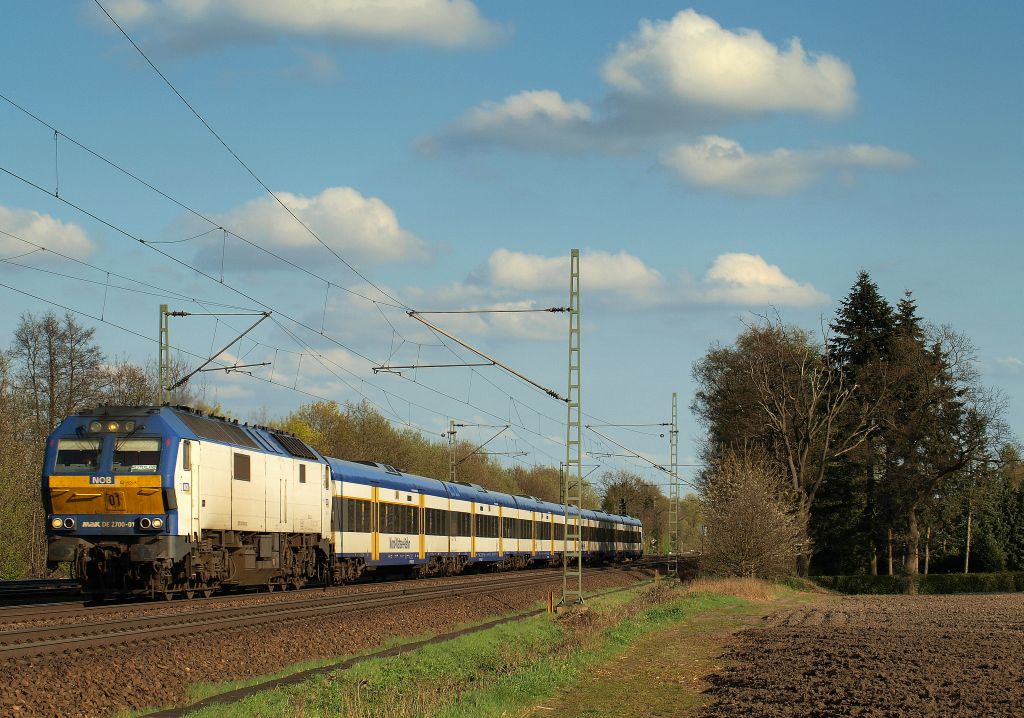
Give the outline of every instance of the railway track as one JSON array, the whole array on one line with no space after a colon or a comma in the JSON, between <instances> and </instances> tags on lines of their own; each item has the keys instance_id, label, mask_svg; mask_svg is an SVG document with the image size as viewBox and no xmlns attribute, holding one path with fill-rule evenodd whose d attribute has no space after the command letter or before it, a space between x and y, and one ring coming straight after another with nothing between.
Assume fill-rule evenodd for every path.
<instances>
[{"instance_id":1,"label":"railway track","mask_svg":"<svg viewBox=\"0 0 1024 718\"><path fill-rule=\"evenodd\" d=\"M173 612L177 610L194 610L196 606L211 607L221 604L263 598L279 602L290 602L301 596L316 597L327 592L349 590L356 592L377 592L379 588L387 585L402 586L407 585L411 579L394 579L381 582L365 581L337 586L310 586L296 590L271 593L264 590L253 590L219 594L210 598L168 602L143 598L124 600L98 604L81 601L77 606L70 603L35 603L22 605L0 606L0 634L4 624L79 616L94 617L106 614L115 614L133 610ZM491 580L492 574L479 574L471 573L454 578L438 578L416 579L418 585L431 586L443 581L446 586L454 580L467 584L481 580ZM534 576L543 571L558 573L559 569L528 569Z\"/></svg>"},{"instance_id":2,"label":"railway track","mask_svg":"<svg viewBox=\"0 0 1024 718\"><path fill-rule=\"evenodd\" d=\"M25 601L50 601L62 599L73 600L80 598L80 591L78 582L71 579L19 579L0 581L0 606L4 606Z\"/></svg>"},{"instance_id":3,"label":"railway track","mask_svg":"<svg viewBox=\"0 0 1024 718\"><path fill-rule=\"evenodd\" d=\"M64 652L74 652L104 646L250 627L286 621L300 620L342 612L347 613L414 603L428 600L461 596L527 587L552 582L562 573L558 570L546 569L524 574L505 573L470 582L423 586L409 586L386 590L262 603L257 605L220 608L215 606L187 612L52 626L32 627L0 631L0 660ZM84 608L89 615L97 615L97 609Z\"/></svg>"}]
</instances>

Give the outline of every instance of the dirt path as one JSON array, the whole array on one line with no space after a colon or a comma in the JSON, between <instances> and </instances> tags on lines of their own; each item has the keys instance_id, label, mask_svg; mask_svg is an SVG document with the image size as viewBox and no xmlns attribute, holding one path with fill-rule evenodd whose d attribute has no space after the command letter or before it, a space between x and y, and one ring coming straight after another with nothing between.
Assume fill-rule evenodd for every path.
<instances>
[{"instance_id":1,"label":"dirt path","mask_svg":"<svg viewBox=\"0 0 1024 718\"><path fill-rule=\"evenodd\" d=\"M718 657L743 629L764 624L765 614L772 614L782 607L797 608L797 602L793 598L766 603L752 603L742 607L699 614L662 631L646 636L613 661L598 667L582 682L535 706L523 714L523 718L539 718L556 715L577 718L604 716L635 718L679 717L693 713L708 701L703 692L708 686L704 678L724 667Z\"/></svg>"}]
</instances>

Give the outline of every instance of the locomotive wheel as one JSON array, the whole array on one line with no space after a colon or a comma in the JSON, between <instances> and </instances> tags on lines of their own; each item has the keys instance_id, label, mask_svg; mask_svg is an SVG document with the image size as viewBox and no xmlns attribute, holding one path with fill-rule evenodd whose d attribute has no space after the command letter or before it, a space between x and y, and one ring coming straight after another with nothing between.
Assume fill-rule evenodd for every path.
<instances>
[{"instance_id":1,"label":"locomotive wheel","mask_svg":"<svg viewBox=\"0 0 1024 718\"><path fill-rule=\"evenodd\" d=\"M200 591L202 592L201 593L203 598L209 598L213 595L214 589L210 588L205 588Z\"/></svg>"},{"instance_id":2,"label":"locomotive wheel","mask_svg":"<svg viewBox=\"0 0 1024 718\"><path fill-rule=\"evenodd\" d=\"M158 596L164 600L169 601L173 600L174 596L174 591L163 591L159 592Z\"/></svg>"},{"instance_id":3,"label":"locomotive wheel","mask_svg":"<svg viewBox=\"0 0 1024 718\"><path fill-rule=\"evenodd\" d=\"M187 600L191 600L195 597L196 591L191 589L187 589L184 591L184 595Z\"/></svg>"}]
</instances>

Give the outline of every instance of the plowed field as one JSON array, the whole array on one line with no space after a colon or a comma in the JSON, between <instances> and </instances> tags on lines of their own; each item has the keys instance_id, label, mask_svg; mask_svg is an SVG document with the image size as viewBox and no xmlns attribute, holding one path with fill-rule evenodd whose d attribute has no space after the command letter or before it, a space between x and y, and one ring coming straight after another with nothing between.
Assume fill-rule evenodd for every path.
<instances>
[{"instance_id":1,"label":"plowed field","mask_svg":"<svg viewBox=\"0 0 1024 718\"><path fill-rule=\"evenodd\" d=\"M780 612L770 617L765 626L742 632L739 642L722 657L729 667L709 678L711 705L700 714L706 718L745 716L819 717L824 716L918 717L923 716L1024 716L1024 594L938 596L868 596L843 598L827 604Z\"/></svg>"}]
</instances>

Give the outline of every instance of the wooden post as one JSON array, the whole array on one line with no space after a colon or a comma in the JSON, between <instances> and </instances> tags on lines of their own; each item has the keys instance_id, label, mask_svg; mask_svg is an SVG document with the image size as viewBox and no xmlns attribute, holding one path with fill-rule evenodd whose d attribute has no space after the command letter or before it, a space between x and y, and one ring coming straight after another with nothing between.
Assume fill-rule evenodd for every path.
<instances>
[{"instance_id":1,"label":"wooden post","mask_svg":"<svg viewBox=\"0 0 1024 718\"><path fill-rule=\"evenodd\" d=\"M893 561L893 552L892 543L893 533L891 528L888 529L887 547L888 575L892 576L894 572Z\"/></svg>"},{"instance_id":2,"label":"wooden post","mask_svg":"<svg viewBox=\"0 0 1024 718\"><path fill-rule=\"evenodd\" d=\"M972 534L972 510L969 508L967 519L966 543L964 561L964 572L966 575L969 571L969 563Z\"/></svg>"},{"instance_id":3,"label":"wooden post","mask_svg":"<svg viewBox=\"0 0 1024 718\"><path fill-rule=\"evenodd\" d=\"M928 575L929 571L930 551L930 538L931 530L929 526L926 530L925 552L924 569L924 575Z\"/></svg>"}]
</instances>

